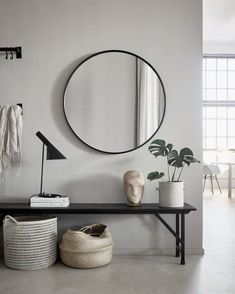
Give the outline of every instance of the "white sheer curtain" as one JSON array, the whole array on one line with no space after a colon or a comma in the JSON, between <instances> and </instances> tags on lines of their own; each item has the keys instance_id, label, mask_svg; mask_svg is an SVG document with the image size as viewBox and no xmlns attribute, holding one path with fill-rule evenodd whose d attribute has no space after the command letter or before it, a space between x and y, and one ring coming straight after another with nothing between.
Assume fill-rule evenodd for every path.
<instances>
[{"instance_id":1,"label":"white sheer curtain","mask_svg":"<svg viewBox=\"0 0 235 294\"><path fill-rule=\"evenodd\" d=\"M137 142L137 146L144 143L147 139L151 137L158 127L162 117L162 105L161 98L163 94L161 85L160 81L150 66L141 60L137 58Z\"/></svg>"}]
</instances>

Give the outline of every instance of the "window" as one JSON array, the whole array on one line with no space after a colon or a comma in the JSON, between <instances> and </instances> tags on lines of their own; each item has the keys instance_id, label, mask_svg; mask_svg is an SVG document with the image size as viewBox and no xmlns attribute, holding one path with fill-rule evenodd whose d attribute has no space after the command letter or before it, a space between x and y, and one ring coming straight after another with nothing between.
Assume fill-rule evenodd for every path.
<instances>
[{"instance_id":1,"label":"window","mask_svg":"<svg viewBox=\"0 0 235 294\"><path fill-rule=\"evenodd\" d=\"M203 149L206 151L219 151L235 149L235 58L218 56L216 57L209 56L203 58Z\"/></svg>"}]
</instances>

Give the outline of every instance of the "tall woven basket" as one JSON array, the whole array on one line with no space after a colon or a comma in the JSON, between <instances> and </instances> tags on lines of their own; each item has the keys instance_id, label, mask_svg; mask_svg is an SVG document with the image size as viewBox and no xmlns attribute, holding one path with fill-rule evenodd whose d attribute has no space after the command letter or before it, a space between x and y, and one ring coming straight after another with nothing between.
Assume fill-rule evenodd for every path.
<instances>
[{"instance_id":1,"label":"tall woven basket","mask_svg":"<svg viewBox=\"0 0 235 294\"><path fill-rule=\"evenodd\" d=\"M3 225L4 245L4 255L5 263L9 268L24 270L31 270L47 268L56 261L57 245L57 218L43 219L33 217L29 218L22 217L14 218L8 215L4 219Z\"/></svg>"}]
</instances>

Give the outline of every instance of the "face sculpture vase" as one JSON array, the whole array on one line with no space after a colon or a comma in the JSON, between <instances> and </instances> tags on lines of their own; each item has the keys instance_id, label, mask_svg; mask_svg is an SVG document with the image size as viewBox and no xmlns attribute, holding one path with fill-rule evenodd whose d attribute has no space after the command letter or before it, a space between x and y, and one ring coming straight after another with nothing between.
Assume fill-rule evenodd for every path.
<instances>
[{"instance_id":1,"label":"face sculpture vase","mask_svg":"<svg viewBox=\"0 0 235 294\"><path fill-rule=\"evenodd\" d=\"M126 194L127 204L129 206L140 206L143 197L144 189L144 178L143 174L138 171L134 170L130 170L132 171L128 171L124 174L123 181L123 185L125 196Z\"/></svg>"}]
</instances>

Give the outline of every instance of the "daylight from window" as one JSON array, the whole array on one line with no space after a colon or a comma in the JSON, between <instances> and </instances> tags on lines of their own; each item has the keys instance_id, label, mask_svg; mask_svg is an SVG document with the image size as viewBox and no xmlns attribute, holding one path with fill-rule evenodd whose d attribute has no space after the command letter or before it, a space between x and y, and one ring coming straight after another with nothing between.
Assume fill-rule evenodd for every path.
<instances>
[{"instance_id":1,"label":"daylight from window","mask_svg":"<svg viewBox=\"0 0 235 294\"><path fill-rule=\"evenodd\" d=\"M235 58L209 57L204 57L203 60L203 150L204 162L208 163L219 162L231 162L234 157L235 160Z\"/></svg>"}]
</instances>

